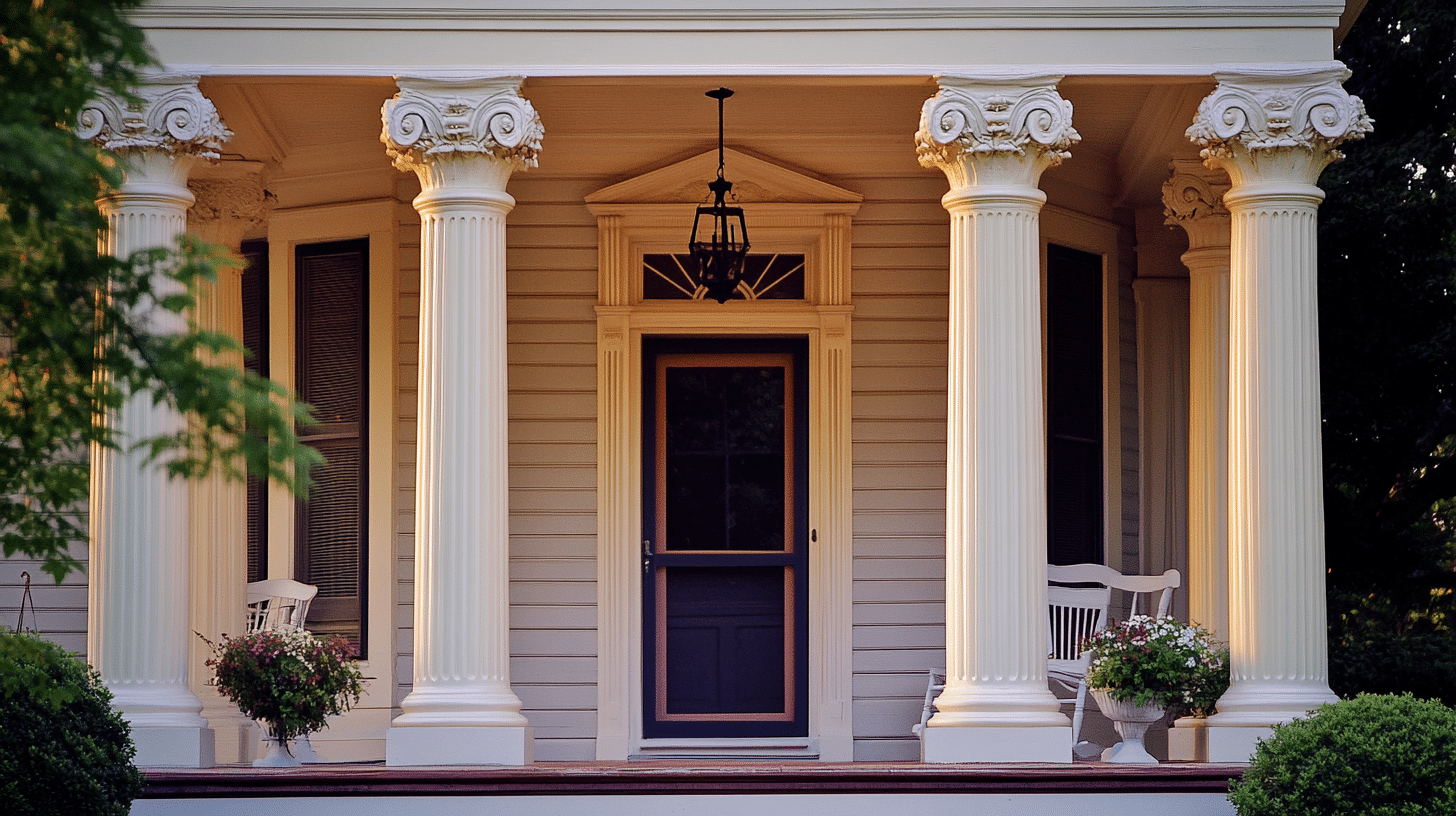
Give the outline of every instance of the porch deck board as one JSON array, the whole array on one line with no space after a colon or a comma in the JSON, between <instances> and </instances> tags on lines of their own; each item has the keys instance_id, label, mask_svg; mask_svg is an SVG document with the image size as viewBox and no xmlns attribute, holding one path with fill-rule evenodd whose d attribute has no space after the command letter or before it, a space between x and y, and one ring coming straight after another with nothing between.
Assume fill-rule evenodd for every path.
<instances>
[{"instance_id":1,"label":"porch deck board","mask_svg":"<svg viewBox=\"0 0 1456 816\"><path fill-rule=\"evenodd\" d=\"M288 769L256 769L242 765L198 769L154 769L146 771L145 799L386 795L391 796L449 796L702 793L1066 793L1220 793L1248 767L1243 764L1166 763L1154 766L1128 766L1099 763L1053 764L1028 763L927 765L918 763L868 762L844 763L745 761L654 760L619 762L551 762L522 767L468 766L390 767L379 764L321 764Z\"/></svg>"}]
</instances>

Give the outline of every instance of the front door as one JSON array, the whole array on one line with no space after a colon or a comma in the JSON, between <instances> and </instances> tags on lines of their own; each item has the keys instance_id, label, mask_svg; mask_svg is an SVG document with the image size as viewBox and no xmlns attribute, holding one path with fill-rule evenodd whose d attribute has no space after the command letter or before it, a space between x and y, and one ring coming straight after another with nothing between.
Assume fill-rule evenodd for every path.
<instances>
[{"instance_id":1,"label":"front door","mask_svg":"<svg viewBox=\"0 0 1456 816\"><path fill-rule=\"evenodd\" d=\"M644 539L643 543L644 737L790 737L807 735L807 344L801 340L648 340L644 340Z\"/></svg>"}]
</instances>

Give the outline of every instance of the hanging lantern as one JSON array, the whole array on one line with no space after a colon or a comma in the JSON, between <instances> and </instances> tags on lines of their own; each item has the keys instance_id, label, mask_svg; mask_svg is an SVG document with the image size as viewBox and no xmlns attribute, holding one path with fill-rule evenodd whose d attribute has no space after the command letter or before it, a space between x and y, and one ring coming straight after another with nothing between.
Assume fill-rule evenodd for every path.
<instances>
[{"instance_id":1,"label":"hanging lantern","mask_svg":"<svg viewBox=\"0 0 1456 816\"><path fill-rule=\"evenodd\" d=\"M725 199L733 185L724 178L723 102L735 92L724 87L704 94L719 101L719 161L717 178L708 185L713 194L713 205L698 205L689 246L689 252L697 282L707 290L707 295L720 303L726 302L736 290L742 277L746 257L750 247L742 207L727 205Z\"/></svg>"}]
</instances>

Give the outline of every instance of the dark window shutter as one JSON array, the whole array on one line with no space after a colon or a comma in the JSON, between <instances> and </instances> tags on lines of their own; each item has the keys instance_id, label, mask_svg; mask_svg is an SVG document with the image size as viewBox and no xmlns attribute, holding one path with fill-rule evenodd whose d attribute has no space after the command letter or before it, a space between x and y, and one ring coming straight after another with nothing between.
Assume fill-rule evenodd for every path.
<instances>
[{"instance_id":1,"label":"dark window shutter","mask_svg":"<svg viewBox=\"0 0 1456 816\"><path fill-rule=\"evenodd\" d=\"M244 269L241 280L243 343L249 353L244 365L246 369L264 377L268 376L268 244L264 241L244 242L240 253L244 261ZM250 474L246 480L247 580L251 582L267 579L267 482Z\"/></svg>"},{"instance_id":2,"label":"dark window shutter","mask_svg":"<svg viewBox=\"0 0 1456 816\"><path fill-rule=\"evenodd\" d=\"M1047 292L1048 309L1047 356L1048 382L1048 561L1054 564L1103 562L1103 447L1102 256L1051 245L1048 249Z\"/></svg>"},{"instance_id":3,"label":"dark window shutter","mask_svg":"<svg viewBox=\"0 0 1456 816\"><path fill-rule=\"evenodd\" d=\"M300 398L311 405L320 424L300 429L304 440L325 456L326 464L314 471L315 485L298 510L298 579L319 587L319 593L310 609L309 628L316 633L336 633L351 638L364 657L367 544L366 532L367 348L367 240L300 246L295 260L297 380Z\"/></svg>"}]
</instances>

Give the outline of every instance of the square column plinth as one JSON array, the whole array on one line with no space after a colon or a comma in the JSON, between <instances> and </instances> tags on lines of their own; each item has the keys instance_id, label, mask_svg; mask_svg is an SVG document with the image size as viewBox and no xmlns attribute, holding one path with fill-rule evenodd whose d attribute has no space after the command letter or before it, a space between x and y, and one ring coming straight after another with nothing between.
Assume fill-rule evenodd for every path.
<instances>
[{"instance_id":1,"label":"square column plinth","mask_svg":"<svg viewBox=\"0 0 1456 816\"><path fill-rule=\"evenodd\" d=\"M1259 741L1270 738L1273 734L1273 726L1222 726L1211 722L1206 729L1207 756L1206 761L1216 763L1242 763L1251 761Z\"/></svg>"},{"instance_id":2,"label":"square column plinth","mask_svg":"<svg viewBox=\"0 0 1456 816\"><path fill-rule=\"evenodd\" d=\"M134 762L137 766L146 768L165 767L205 768L215 766L215 734L210 728L190 727L144 727L132 726L130 735L136 750Z\"/></svg>"},{"instance_id":3,"label":"square column plinth","mask_svg":"<svg viewBox=\"0 0 1456 816\"><path fill-rule=\"evenodd\" d=\"M390 727L386 733L386 766L469 765L496 765L519 766L533 763L533 729L529 726L430 726L426 727Z\"/></svg>"},{"instance_id":4,"label":"square column plinth","mask_svg":"<svg viewBox=\"0 0 1456 816\"><path fill-rule=\"evenodd\" d=\"M1069 725L1032 727L1022 726L982 726L926 727L922 735L921 761L927 763L1004 762L1052 762L1063 763L1071 761L1071 729Z\"/></svg>"}]
</instances>

